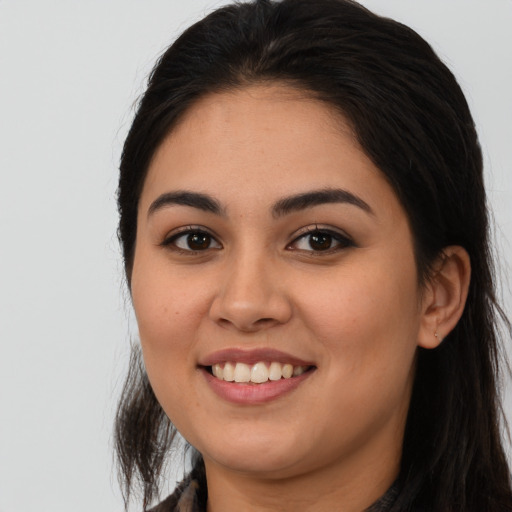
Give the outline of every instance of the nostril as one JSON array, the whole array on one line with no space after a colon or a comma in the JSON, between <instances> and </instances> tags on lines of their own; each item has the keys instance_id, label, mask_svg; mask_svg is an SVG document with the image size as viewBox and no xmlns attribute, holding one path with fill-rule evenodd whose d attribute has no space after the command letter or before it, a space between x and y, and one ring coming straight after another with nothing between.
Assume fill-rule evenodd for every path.
<instances>
[{"instance_id":1,"label":"nostril","mask_svg":"<svg viewBox=\"0 0 512 512\"><path fill-rule=\"evenodd\" d=\"M259 324L266 324L271 323L276 321L275 319L269 318L263 318L258 320L254 323Z\"/></svg>"},{"instance_id":2,"label":"nostril","mask_svg":"<svg viewBox=\"0 0 512 512\"><path fill-rule=\"evenodd\" d=\"M218 318L217 323L223 327L228 328L234 326L239 330L245 332L255 332L260 330L271 326L278 322L277 320L270 317L266 317L250 322L244 322L240 321L236 322L226 318Z\"/></svg>"},{"instance_id":3,"label":"nostril","mask_svg":"<svg viewBox=\"0 0 512 512\"><path fill-rule=\"evenodd\" d=\"M236 259L227 278L211 298L209 313L210 318L225 327L229 326L245 331L251 331L287 322L292 315L292 307L287 294L276 285L276 280L259 267L259 263L248 261L244 257Z\"/></svg>"}]
</instances>

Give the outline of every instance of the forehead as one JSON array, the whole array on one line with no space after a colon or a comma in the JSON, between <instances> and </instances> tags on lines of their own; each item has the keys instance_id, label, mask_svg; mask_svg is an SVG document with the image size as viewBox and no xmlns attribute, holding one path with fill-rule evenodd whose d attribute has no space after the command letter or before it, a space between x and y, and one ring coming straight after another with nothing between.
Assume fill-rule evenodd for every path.
<instances>
[{"instance_id":1,"label":"forehead","mask_svg":"<svg viewBox=\"0 0 512 512\"><path fill-rule=\"evenodd\" d=\"M360 195L375 195L375 201L389 200L394 194L382 173L363 152L347 120L333 107L312 97L306 92L279 85L258 85L236 90L204 96L188 110L179 123L158 148L150 165L141 201L142 208L153 197L164 192L183 189L207 192L228 203L242 197L244 201L255 200L261 204L270 203L277 197L321 188L338 187L357 190Z\"/></svg>"},{"instance_id":2,"label":"forehead","mask_svg":"<svg viewBox=\"0 0 512 512\"><path fill-rule=\"evenodd\" d=\"M349 123L334 106L318 99L315 93L282 83L258 84L210 94L203 96L187 110L177 127L186 129L187 125L196 129L201 126L207 130L213 125L222 130L229 130L231 126L237 125L237 136L254 137L258 133L253 131L254 126L271 131L277 128L275 120L293 117L296 123L289 125L285 133L291 136L300 135L305 126L321 123L323 130L330 131L332 135L343 135L351 138L356 145L356 139ZM176 129L170 135L170 139L176 133ZM242 117L244 122L238 124ZM246 128L240 131L242 127Z\"/></svg>"}]
</instances>

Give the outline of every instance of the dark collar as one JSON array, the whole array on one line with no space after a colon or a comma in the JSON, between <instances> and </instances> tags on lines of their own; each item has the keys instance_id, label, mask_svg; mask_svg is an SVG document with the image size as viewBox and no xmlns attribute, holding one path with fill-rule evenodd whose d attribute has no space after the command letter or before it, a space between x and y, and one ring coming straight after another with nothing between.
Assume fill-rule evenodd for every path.
<instances>
[{"instance_id":1,"label":"dark collar","mask_svg":"<svg viewBox=\"0 0 512 512\"><path fill-rule=\"evenodd\" d=\"M191 474L180 483L172 495L148 512L206 512L206 501L207 497L206 488L206 482L202 475L197 475ZM388 512L395 502L398 495L398 486L396 481L381 498L371 506L363 512Z\"/></svg>"}]
</instances>

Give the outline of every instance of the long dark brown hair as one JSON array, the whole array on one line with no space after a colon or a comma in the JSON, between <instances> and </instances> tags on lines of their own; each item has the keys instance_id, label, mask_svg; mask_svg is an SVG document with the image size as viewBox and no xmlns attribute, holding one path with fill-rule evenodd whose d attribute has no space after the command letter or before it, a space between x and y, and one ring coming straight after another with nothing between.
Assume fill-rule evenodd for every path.
<instances>
[{"instance_id":1,"label":"long dark brown hair","mask_svg":"<svg viewBox=\"0 0 512 512\"><path fill-rule=\"evenodd\" d=\"M511 328L496 301L480 146L465 97L451 72L417 33L400 23L378 16L351 0L259 0L220 8L184 32L156 63L125 143L121 161L118 196L119 232L129 286L136 240L137 206L152 155L186 110L205 94L266 82L281 82L302 90L342 113L351 123L362 148L389 181L407 213L413 232L418 273L423 283L429 276L430 265L447 245L461 245L471 257L472 275L467 303L460 322L436 350L418 349L417 368L403 446L403 454L398 483L400 492L392 512L418 511L483 512L512 510L510 475L500 433L503 418L497 389L500 358L498 328L500 317L508 338ZM116 420L116 451L126 498L140 483L145 508L157 494L157 481L176 432L152 393L139 352L135 348ZM201 458L196 457L196 468L201 468Z\"/></svg>"}]
</instances>

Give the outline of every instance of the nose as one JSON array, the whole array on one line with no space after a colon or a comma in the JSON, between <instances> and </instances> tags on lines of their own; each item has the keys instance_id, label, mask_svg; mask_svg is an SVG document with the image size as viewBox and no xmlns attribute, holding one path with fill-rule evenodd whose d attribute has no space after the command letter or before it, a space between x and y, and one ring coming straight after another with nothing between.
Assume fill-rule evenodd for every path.
<instances>
[{"instance_id":1,"label":"nose","mask_svg":"<svg viewBox=\"0 0 512 512\"><path fill-rule=\"evenodd\" d=\"M273 263L264 256L258 258L250 256L237 255L233 257L233 261L227 264L219 290L211 303L210 312L211 319L223 327L230 328L245 332L255 332L288 322L292 314L292 306L287 294L284 280L278 278L279 271Z\"/></svg>"}]
</instances>

